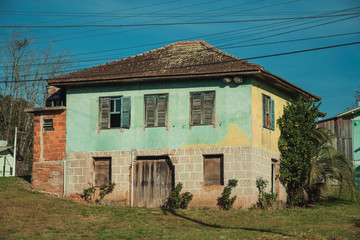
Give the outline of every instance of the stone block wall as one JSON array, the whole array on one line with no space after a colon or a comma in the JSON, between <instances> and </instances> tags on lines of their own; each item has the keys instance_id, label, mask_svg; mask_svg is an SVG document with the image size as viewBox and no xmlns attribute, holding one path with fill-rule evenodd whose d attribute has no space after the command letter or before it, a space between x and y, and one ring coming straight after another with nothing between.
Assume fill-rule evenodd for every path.
<instances>
[{"instance_id":1,"label":"stone block wall","mask_svg":"<svg viewBox=\"0 0 360 240\"><path fill-rule=\"evenodd\" d=\"M189 206L189 207L204 208L216 208L217 200L223 190L224 186L204 186L204 156L209 155L222 155L224 164L224 185L226 185L229 179L238 179L238 185L232 193L238 197L234 207L239 208L248 208L253 206L257 202L258 192L255 181L257 177L262 177L271 183L271 169L272 159L279 160L280 158L279 154L274 153L250 146L236 146L232 147L211 147L176 149L156 149L138 150L134 152L134 159L138 156L168 156L171 160L174 166L175 185L180 181L184 186L183 191L188 191L195 195ZM112 181L116 183L114 192L106 198L111 201L119 201L126 205L130 205L131 177L131 151L102 151L100 152L73 152L67 153L66 160L66 187L65 194L80 193L86 188L92 186L94 182L93 165L94 158L111 157L111 175ZM280 186L280 200L286 200L285 190ZM266 190L270 191L271 186Z\"/></svg>"},{"instance_id":2,"label":"stone block wall","mask_svg":"<svg viewBox=\"0 0 360 240\"><path fill-rule=\"evenodd\" d=\"M62 195L63 193L63 160L66 154L66 114L65 107L56 107L54 108L45 108L34 112L34 139L33 168L32 183L35 188L43 191L55 193ZM53 119L53 130L47 131L44 128L44 119Z\"/></svg>"}]
</instances>

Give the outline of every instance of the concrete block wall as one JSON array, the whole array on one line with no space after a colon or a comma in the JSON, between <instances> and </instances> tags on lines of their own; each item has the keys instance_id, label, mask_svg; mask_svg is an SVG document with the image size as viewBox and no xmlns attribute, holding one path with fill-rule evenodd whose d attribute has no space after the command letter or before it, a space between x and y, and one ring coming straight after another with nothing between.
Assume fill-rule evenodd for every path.
<instances>
[{"instance_id":1,"label":"concrete block wall","mask_svg":"<svg viewBox=\"0 0 360 240\"><path fill-rule=\"evenodd\" d=\"M181 182L184 186L183 191L188 191L195 195L189 206L189 207L210 208L216 208L217 200L223 190L224 186L204 186L203 181L203 169L204 155L223 155L224 167L224 185L226 185L229 179L238 179L238 186L234 189L233 194L238 196L234 207L239 208L248 208L253 206L257 202L258 192L255 181L257 177L262 177L271 183L271 169L272 159L280 160L279 154L274 153L250 146L235 146L233 147L210 147L178 149L157 149L137 150L133 156L169 156L175 168L175 184ZM99 152L71 152L66 155L66 196L75 193L82 193L83 189L90 187L94 184L93 164L94 158L107 157L111 157L112 181L116 183L114 192L106 198L111 201L120 201L126 205L130 205L131 177L131 151L103 151ZM280 200L286 199L285 189L280 188ZM270 185L268 189L270 192Z\"/></svg>"},{"instance_id":2,"label":"concrete block wall","mask_svg":"<svg viewBox=\"0 0 360 240\"><path fill-rule=\"evenodd\" d=\"M55 193L62 195L63 193L63 160L66 154L66 112L64 107L53 109L49 108L34 113L34 142L33 165L32 183L35 188L43 191ZM44 119L53 119L53 131L44 131Z\"/></svg>"}]
</instances>

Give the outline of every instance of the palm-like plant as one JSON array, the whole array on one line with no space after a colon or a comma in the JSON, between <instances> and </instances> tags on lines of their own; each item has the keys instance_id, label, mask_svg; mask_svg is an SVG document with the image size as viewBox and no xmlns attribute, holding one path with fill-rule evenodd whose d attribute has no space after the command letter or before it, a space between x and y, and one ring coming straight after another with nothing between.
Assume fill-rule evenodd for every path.
<instances>
[{"instance_id":1,"label":"palm-like plant","mask_svg":"<svg viewBox=\"0 0 360 240\"><path fill-rule=\"evenodd\" d=\"M340 195L342 189L347 189L351 194L353 201L356 201L356 194L357 190L355 184L355 173L352 162L342 153L336 150L333 144L334 142L334 136L331 131L321 128L317 128L313 133L313 140L315 147L315 156L310 160L311 165L308 179L306 184L311 200L318 200L321 195L321 186L327 186L336 181L338 181L340 188Z\"/></svg>"}]
</instances>

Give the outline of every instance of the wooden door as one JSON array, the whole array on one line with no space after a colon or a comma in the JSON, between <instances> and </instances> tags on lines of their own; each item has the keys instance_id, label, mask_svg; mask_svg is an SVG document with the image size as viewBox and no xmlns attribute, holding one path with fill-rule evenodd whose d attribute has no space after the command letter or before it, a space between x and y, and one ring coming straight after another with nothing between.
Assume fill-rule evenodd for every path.
<instances>
[{"instance_id":1,"label":"wooden door","mask_svg":"<svg viewBox=\"0 0 360 240\"><path fill-rule=\"evenodd\" d=\"M158 158L154 159L149 157L148 159L139 159L135 162L134 171L134 206L143 207L159 207L164 204L168 197L172 189L173 183L173 169L170 165L169 159L163 158Z\"/></svg>"}]
</instances>

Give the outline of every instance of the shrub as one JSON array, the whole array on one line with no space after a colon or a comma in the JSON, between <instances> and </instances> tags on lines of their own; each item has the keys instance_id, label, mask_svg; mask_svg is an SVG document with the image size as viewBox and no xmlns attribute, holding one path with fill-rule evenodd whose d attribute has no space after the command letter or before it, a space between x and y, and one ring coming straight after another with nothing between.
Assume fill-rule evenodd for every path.
<instances>
[{"instance_id":1,"label":"shrub","mask_svg":"<svg viewBox=\"0 0 360 240\"><path fill-rule=\"evenodd\" d=\"M179 182L176 186L174 190L171 192L169 197L167 201L163 206L163 208L172 209L177 209L181 208L182 209L186 209L190 201L192 200L193 196L194 195L189 192L187 192L180 194L180 193L183 187L182 183Z\"/></svg>"},{"instance_id":2,"label":"shrub","mask_svg":"<svg viewBox=\"0 0 360 240\"><path fill-rule=\"evenodd\" d=\"M221 209L226 210L227 210L231 209L237 197L237 196L230 197L232 189L236 187L238 183L238 180L232 179L231 178L228 182L227 186L226 186L221 194L221 197L218 198L218 205Z\"/></svg>"},{"instance_id":3,"label":"shrub","mask_svg":"<svg viewBox=\"0 0 360 240\"><path fill-rule=\"evenodd\" d=\"M275 202L278 195L279 194L273 193L268 193L264 191L268 184L268 181L263 179L262 177L258 177L256 180L256 185L259 191L258 202L257 204L259 208L264 209L266 209L272 207L273 203Z\"/></svg>"},{"instance_id":4,"label":"shrub","mask_svg":"<svg viewBox=\"0 0 360 240\"><path fill-rule=\"evenodd\" d=\"M101 203L101 202L106 195L112 192L116 184L114 183L108 183L110 184L105 184L100 187L100 191L99 194L100 199L96 200L97 203ZM94 202L95 200L95 198L96 188L93 186L83 190L83 194L82 196L86 202Z\"/></svg>"},{"instance_id":5,"label":"shrub","mask_svg":"<svg viewBox=\"0 0 360 240\"><path fill-rule=\"evenodd\" d=\"M105 184L100 187L100 191L99 196L100 197L99 201L103 201L101 200L108 194L112 192L116 184L115 183L111 183L111 181L109 184Z\"/></svg>"},{"instance_id":6,"label":"shrub","mask_svg":"<svg viewBox=\"0 0 360 240\"><path fill-rule=\"evenodd\" d=\"M95 187L90 187L88 188L83 190L83 194L82 197L86 200L84 201L91 202L93 200L93 196L95 192Z\"/></svg>"}]
</instances>

